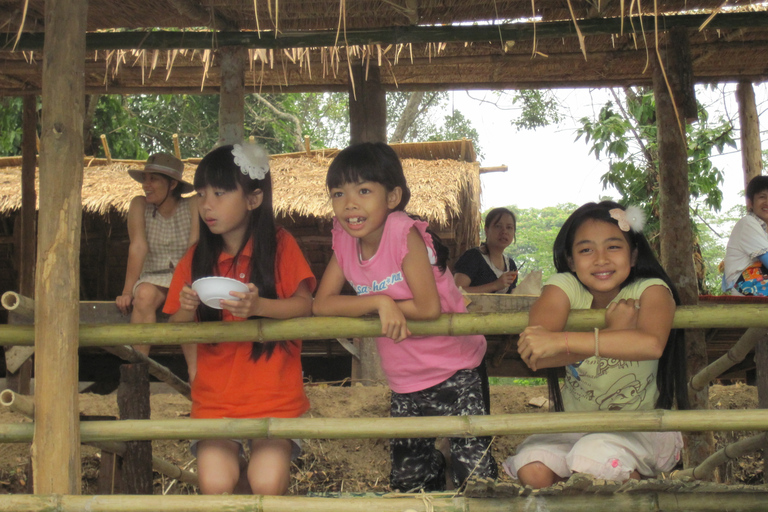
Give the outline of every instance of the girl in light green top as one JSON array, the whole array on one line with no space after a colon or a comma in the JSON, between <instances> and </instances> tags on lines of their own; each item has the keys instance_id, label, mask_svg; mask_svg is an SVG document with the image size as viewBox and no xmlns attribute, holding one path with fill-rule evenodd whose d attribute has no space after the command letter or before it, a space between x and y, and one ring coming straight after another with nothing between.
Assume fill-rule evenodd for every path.
<instances>
[{"instance_id":1,"label":"girl in light green top","mask_svg":"<svg viewBox=\"0 0 768 512\"><path fill-rule=\"evenodd\" d=\"M642 211L637 208L625 209L616 203L605 201L598 204L589 203L576 210L566 221L558 235L553 251L557 274L548 281L529 315L529 325L521 335L518 347L522 360L533 370L549 368L550 395L556 410L572 412L581 411L605 413L616 410L644 410L657 408L688 408L683 336L671 327L678 298L673 284L656 259L642 232ZM614 480L654 476L675 466L680 456L683 437L677 432L533 435L519 446L516 455L507 459L503 465L508 472L523 483L538 488L566 479L574 472L584 472L599 478ZM606 329L587 332L562 332L571 309L605 309ZM565 380L561 391L555 370L565 365Z\"/></svg>"}]
</instances>

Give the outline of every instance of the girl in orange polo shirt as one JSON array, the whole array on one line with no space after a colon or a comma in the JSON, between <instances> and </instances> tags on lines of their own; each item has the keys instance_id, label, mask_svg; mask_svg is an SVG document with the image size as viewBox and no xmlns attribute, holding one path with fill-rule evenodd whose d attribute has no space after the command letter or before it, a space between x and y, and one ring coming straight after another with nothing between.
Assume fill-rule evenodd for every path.
<instances>
[{"instance_id":1,"label":"girl in orange polo shirt","mask_svg":"<svg viewBox=\"0 0 768 512\"><path fill-rule=\"evenodd\" d=\"M201 220L199 242L189 250L176 267L164 309L172 322L211 321L243 321L251 316L284 319L309 315L316 281L297 243L289 233L275 225L272 204L272 189L268 155L257 145L244 143L219 147L206 155L195 172L194 185L199 197L198 207ZM231 342L182 346L188 363L193 401L191 416L195 418L220 418L299 417L309 409L309 403L303 389L300 339L268 343ZM197 457L201 493L207 494L246 492L258 494L282 495L288 490L291 458L299 453L294 441L283 439L249 439L250 456L245 474L241 474L240 457L244 450L237 440L200 440L192 445ZM231 292L232 300L220 300L221 310L204 305L188 283L206 276L222 276L236 279L248 285L248 293Z\"/></svg>"}]
</instances>

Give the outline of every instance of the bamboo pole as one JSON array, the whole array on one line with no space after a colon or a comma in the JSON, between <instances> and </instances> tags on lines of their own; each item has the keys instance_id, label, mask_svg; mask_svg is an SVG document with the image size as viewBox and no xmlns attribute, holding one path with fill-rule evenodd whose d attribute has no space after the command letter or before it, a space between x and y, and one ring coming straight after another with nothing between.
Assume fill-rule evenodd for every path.
<instances>
[{"instance_id":1,"label":"bamboo pole","mask_svg":"<svg viewBox=\"0 0 768 512\"><path fill-rule=\"evenodd\" d=\"M191 399L191 390L189 384L178 377L171 370L145 355L138 352L128 345L118 345L110 347L101 347L106 351L121 358L126 361L133 363L146 363L149 367L149 373L156 378L167 384L184 396ZM5 292L0 298L0 303L6 310L11 311L23 318L34 321L34 300L14 292Z\"/></svg>"},{"instance_id":2,"label":"bamboo pole","mask_svg":"<svg viewBox=\"0 0 768 512\"><path fill-rule=\"evenodd\" d=\"M373 496L331 498L317 497L274 496L190 495L144 496L109 495L93 496L57 495L5 495L0 502L0 512L43 511L72 512L125 512L155 512L159 510L166 512L208 512L212 510L225 510L229 512L294 512L298 510L313 512L358 512L362 511L395 512L525 512L533 510L545 510L551 512L593 512L597 510L616 510L638 512L721 512L726 509L730 512L765 512L766 492L711 492L703 493L649 492L645 493L585 494L581 495L530 495L525 497L489 498L469 498L435 493Z\"/></svg>"},{"instance_id":3,"label":"bamboo pole","mask_svg":"<svg viewBox=\"0 0 768 512\"><path fill-rule=\"evenodd\" d=\"M125 49L210 49L214 40L217 47L234 46L264 49L337 47L338 35L336 29L323 31L280 31L279 36L269 31L237 32L232 31L200 32L143 31L111 33L88 33L86 37L86 51ZM346 30L344 40L347 46L375 44L409 44L460 42L515 41L554 39L576 36L572 21L533 22L498 25L385 27L372 29ZM768 13L760 12L726 13L721 12L709 21L710 14L657 15L588 19L579 19L579 29L583 35L609 35L622 33L622 22L625 27L631 22L636 34L642 30L653 32L658 18L658 26L668 30L674 28L697 29L708 20L707 29L762 28L768 26ZM16 51L41 50L44 41L45 33L25 33L19 36Z\"/></svg>"},{"instance_id":4,"label":"bamboo pole","mask_svg":"<svg viewBox=\"0 0 768 512\"><path fill-rule=\"evenodd\" d=\"M28 297L22 295L15 292L7 291L0 296L0 303L7 311L12 312L24 318L34 320L34 300Z\"/></svg>"},{"instance_id":5,"label":"bamboo pole","mask_svg":"<svg viewBox=\"0 0 768 512\"><path fill-rule=\"evenodd\" d=\"M240 341L264 342L291 339L329 339L379 336L381 328L379 318L308 317L285 320L264 319L230 323L215 322L197 323L133 324L84 324L80 326L80 347L99 347L130 344L173 345L177 344ZM445 314L435 321L415 321L407 323L413 335L519 334L528 324L528 312L515 313L467 313ZM768 306L756 304L727 305L678 306L672 327L683 328L768 327ZM570 331L587 331L605 326L604 310L575 310L570 313L566 328ZM32 345L35 337L32 326L14 325L0 325L0 345Z\"/></svg>"},{"instance_id":6,"label":"bamboo pole","mask_svg":"<svg viewBox=\"0 0 768 512\"><path fill-rule=\"evenodd\" d=\"M0 404L12 411L23 415L34 420L34 401L28 397L16 393L11 390L6 389L0 393ZM152 468L156 471L177 480L193 485L199 485L198 474L187 471L161 458L152 456ZM94 442L82 443L122 456L127 452L127 446L125 442L111 441L104 441L102 442Z\"/></svg>"},{"instance_id":7,"label":"bamboo pole","mask_svg":"<svg viewBox=\"0 0 768 512\"><path fill-rule=\"evenodd\" d=\"M765 338L768 334L768 330L759 328L750 328L745 333L728 352L704 368L690 380L689 387L696 392L703 390L711 381L721 375L727 370L736 364L741 362L755 346L757 342Z\"/></svg>"},{"instance_id":8,"label":"bamboo pole","mask_svg":"<svg viewBox=\"0 0 768 512\"><path fill-rule=\"evenodd\" d=\"M761 449L764 444L768 441L768 431L760 434L749 437L728 445L706 458L702 463L695 467L673 472L670 476L671 479L683 479L687 477L699 480L705 480L713 478L715 472L717 467L729 461Z\"/></svg>"},{"instance_id":9,"label":"bamboo pole","mask_svg":"<svg viewBox=\"0 0 768 512\"><path fill-rule=\"evenodd\" d=\"M80 435L83 442L241 438L255 439L264 438L290 439L295 438L318 439L363 439L429 437L461 437L547 433L681 431L740 430L768 430L768 409L750 410L699 410L681 411L657 410L595 414L591 412L547 414L514 414L483 416L416 417L406 418L289 418L128 420L114 421L89 421L80 424ZM26 424L0 424L0 442L29 442L33 431Z\"/></svg>"}]
</instances>

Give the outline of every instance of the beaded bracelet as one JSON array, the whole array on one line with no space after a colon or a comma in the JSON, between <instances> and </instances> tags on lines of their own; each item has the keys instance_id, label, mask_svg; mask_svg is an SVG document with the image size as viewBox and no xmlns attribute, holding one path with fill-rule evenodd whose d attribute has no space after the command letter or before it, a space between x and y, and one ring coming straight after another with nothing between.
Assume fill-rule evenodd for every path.
<instances>
[{"instance_id":1,"label":"beaded bracelet","mask_svg":"<svg viewBox=\"0 0 768 512\"><path fill-rule=\"evenodd\" d=\"M569 333L565 332L565 342L566 354L570 355L569 345L568 340L568 334Z\"/></svg>"}]
</instances>

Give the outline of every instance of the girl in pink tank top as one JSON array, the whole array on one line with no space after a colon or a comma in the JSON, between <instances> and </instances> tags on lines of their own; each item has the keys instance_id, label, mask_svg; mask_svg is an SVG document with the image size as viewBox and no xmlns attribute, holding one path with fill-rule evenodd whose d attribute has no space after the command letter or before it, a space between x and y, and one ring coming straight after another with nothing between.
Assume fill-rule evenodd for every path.
<instances>
[{"instance_id":1,"label":"girl in pink tank top","mask_svg":"<svg viewBox=\"0 0 768 512\"><path fill-rule=\"evenodd\" d=\"M444 313L466 313L463 298L446 266L448 252L437 237L427 232L427 223L404 213L410 194L400 161L394 150L385 144L364 143L347 147L331 162L326 181L334 211L333 246L334 254L322 278L313 306L315 315L358 317L377 313L381 322L381 337L376 340L383 369L392 390L391 416L481 415L485 413L481 377L477 369L482 363L486 348L485 336L412 336L407 324L408 320L434 320ZM390 480L391 488L406 491L418 489L440 490L445 487L445 456L435 449L434 439L399 439L391 441L392 470ZM451 439L451 459L455 486L461 487L471 472L478 477L496 477L495 461L486 451L489 439L485 438ZM341 295L345 282L351 284L357 295Z\"/></svg>"}]
</instances>

